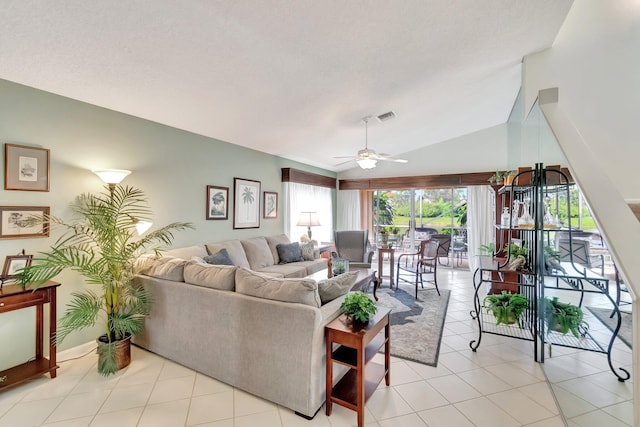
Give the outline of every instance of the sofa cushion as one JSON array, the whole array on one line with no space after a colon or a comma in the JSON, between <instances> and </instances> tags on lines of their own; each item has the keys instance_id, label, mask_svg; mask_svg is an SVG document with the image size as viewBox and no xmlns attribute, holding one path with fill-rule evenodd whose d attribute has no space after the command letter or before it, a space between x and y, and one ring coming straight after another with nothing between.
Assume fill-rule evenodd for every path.
<instances>
[{"instance_id":1,"label":"sofa cushion","mask_svg":"<svg viewBox=\"0 0 640 427\"><path fill-rule=\"evenodd\" d=\"M194 261L189 261L184 268L184 281L187 283L210 288L229 291L235 290L235 275L237 267L234 266L224 265L202 264Z\"/></svg>"},{"instance_id":2,"label":"sofa cushion","mask_svg":"<svg viewBox=\"0 0 640 427\"><path fill-rule=\"evenodd\" d=\"M305 304L314 307L321 307L321 302L318 293L317 283L311 279L304 279L276 278L260 273L243 268L236 269L236 292L243 294L261 298L285 302Z\"/></svg>"},{"instance_id":3,"label":"sofa cushion","mask_svg":"<svg viewBox=\"0 0 640 427\"><path fill-rule=\"evenodd\" d=\"M278 252L276 248L278 244L286 244L291 243L290 240L286 234L281 234L279 235L269 236L265 237L269 246L274 260L274 264L279 264L280 262Z\"/></svg>"},{"instance_id":4,"label":"sofa cushion","mask_svg":"<svg viewBox=\"0 0 640 427\"><path fill-rule=\"evenodd\" d=\"M256 237L254 238L240 241L244 249L249 265L252 270L257 270L274 264L273 256L265 238L263 237Z\"/></svg>"},{"instance_id":5,"label":"sofa cushion","mask_svg":"<svg viewBox=\"0 0 640 427\"><path fill-rule=\"evenodd\" d=\"M276 277L295 278L303 278L309 275L307 273L307 268L299 263L291 263L287 264L281 264L265 267L261 269L255 271Z\"/></svg>"},{"instance_id":6,"label":"sofa cushion","mask_svg":"<svg viewBox=\"0 0 640 427\"><path fill-rule=\"evenodd\" d=\"M240 240L230 240L222 242L207 244L206 248L209 254L213 254L218 252L223 248L227 249L229 255L234 265L243 267L250 268L249 262L246 257L245 252Z\"/></svg>"},{"instance_id":7,"label":"sofa cushion","mask_svg":"<svg viewBox=\"0 0 640 427\"><path fill-rule=\"evenodd\" d=\"M313 243L314 242L310 242L300 245L303 259L303 260L307 261L311 261L315 259L315 247Z\"/></svg>"},{"instance_id":8,"label":"sofa cushion","mask_svg":"<svg viewBox=\"0 0 640 427\"><path fill-rule=\"evenodd\" d=\"M356 271L352 271L331 278L318 281L318 291L322 305L336 298L349 292L357 280L358 272ZM186 269L185 274L186 276Z\"/></svg>"},{"instance_id":9,"label":"sofa cushion","mask_svg":"<svg viewBox=\"0 0 640 427\"><path fill-rule=\"evenodd\" d=\"M207 250L204 245L196 245L192 246L172 249L164 251L164 255L166 255L187 260L191 259L194 256L204 257L208 255Z\"/></svg>"},{"instance_id":10,"label":"sofa cushion","mask_svg":"<svg viewBox=\"0 0 640 427\"><path fill-rule=\"evenodd\" d=\"M280 260L279 264L286 264L295 262L304 261L301 250L300 245L297 241L292 243L284 244L278 244L276 247Z\"/></svg>"},{"instance_id":11,"label":"sofa cushion","mask_svg":"<svg viewBox=\"0 0 640 427\"><path fill-rule=\"evenodd\" d=\"M171 281L182 282L184 279L184 267L188 261L183 259L171 256L164 256L159 258L153 257L146 257L143 262L139 270L140 274Z\"/></svg>"},{"instance_id":12,"label":"sofa cushion","mask_svg":"<svg viewBox=\"0 0 640 427\"><path fill-rule=\"evenodd\" d=\"M208 255L203 258L204 262L215 265L234 265L232 261L226 248L222 248L221 250L211 255Z\"/></svg>"}]
</instances>

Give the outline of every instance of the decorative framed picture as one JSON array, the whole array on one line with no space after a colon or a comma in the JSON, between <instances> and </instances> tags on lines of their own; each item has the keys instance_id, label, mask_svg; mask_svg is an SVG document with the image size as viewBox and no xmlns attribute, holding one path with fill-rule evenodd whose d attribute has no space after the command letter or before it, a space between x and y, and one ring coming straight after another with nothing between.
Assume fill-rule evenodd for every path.
<instances>
[{"instance_id":1,"label":"decorative framed picture","mask_svg":"<svg viewBox=\"0 0 640 427\"><path fill-rule=\"evenodd\" d=\"M32 255L17 255L15 256L7 256L5 260L4 266L1 277L3 279L13 279L18 276L17 272L21 269L30 266L32 261Z\"/></svg>"},{"instance_id":2,"label":"decorative framed picture","mask_svg":"<svg viewBox=\"0 0 640 427\"><path fill-rule=\"evenodd\" d=\"M41 148L17 145L5 143L5 190L43 191L48 193L49 189L49 179L50 161L49 156L50 150Z\"/></svg>"},{"instance_id":3,"label":"decorative framed picture","mask_svg":"<svg viewBox=\"0 0 640 427\"><path fill-rule=\"evenodd\" d=\"M263 194L263 217L270 219L277 218L278 198L278 192L269 192L265 191Z\"/></svg>"},{"instance_id":4,"label":"decorative framed picture","mask_svg":"<svg viewBox=\"0 0 640 427\"><path fill-rule=\"evenodd\" d=\"M0 239L34 238L49 237L49 223L48 219L50 208L46 207L20 206L0 206Z\"/></svg>"},{"instance_id":5,"label":"decorative framed picture","mask_svg":"<svg viewBox=\"0 0 640 427\"><path fill-rule=\"evenodd\" d=\"M234 178L234 218L233 229L260 228L259 206L260 202L259 198L261 185L260 181L238 178Z\"/></svg>"},{"instance_id":6,"label":"decorative framed picture","mask_svg":"<svg viewBox=\"0 0 640 427\"><path fill-rule=\"evenodd\" d=\"M211 185L207 185L206 190L207 195L206 210L206 220L228 220L228 204L229 188Z\"/></svg>"}]
</instances>

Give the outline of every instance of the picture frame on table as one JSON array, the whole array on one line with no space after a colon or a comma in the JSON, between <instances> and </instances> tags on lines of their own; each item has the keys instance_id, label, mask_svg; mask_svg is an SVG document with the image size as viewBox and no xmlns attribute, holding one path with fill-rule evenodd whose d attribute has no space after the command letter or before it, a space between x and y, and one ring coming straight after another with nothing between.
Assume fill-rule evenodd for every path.
<instances>
[{"instance_id":1,"label":"picture frame on table","mask_svg":"<svg viewBox=\"0 0 640 427\"><path fill-rule=\"evenodd\" d=\"M48 192L50 187L50 150L42 148L5 143L5 190L37 191Z\"/></svg>"},{"instance_id":2,"label":"picture frame on table","mask_svg":"<svg viewBox=\"0 0 640 427\"><path fill-rule=\"evenodd\" d=\"M271 192L265 191L263 194L263 217L266 219L273 219L277 218L278 210L278 192Z\"/></svg>"},{"instance_id":3,"label":"picture frame on table","mask_svg":"<svg viewBox=\"0 0 640 427\"><path fill-rule=\"evenodd\" d=\"M234 178L234 219L233 228L237 229L260 228L260 193L261 181L239 178Z\"/></svg>"},{"instance_id":4,"label":"picture frame on table","mask_svg":"<svg viewBox=\"0 0 640 427\"><path fill-rule=\"evenodd\" d=\"M49 237L49 218L50 208L38 206L0 206L0 239L37 238Z\"/></svg>"},{"instance_id":5,"label":"picture frame on table","mask_svg":"<svg viewBox=\"0 0 640 427\"><path fill-rule=\"evenodd\" d=\"M13 256L6 256L4 266L0 277L4 280L9 280L14 279L18 277L18 271L31 265L33 255L17 255Z\"/></svg>"},{"instance_id":6,"label":"picture frame on table","mask_svg":"<svg viewBox=\"0 0 640 427\"><path fill-rule=\"evenodd\" d=\"M228 220L229 188L220 186L208 185L206 187L207 200L206 203L206 220Z\"/></svg>"}]
</instances>

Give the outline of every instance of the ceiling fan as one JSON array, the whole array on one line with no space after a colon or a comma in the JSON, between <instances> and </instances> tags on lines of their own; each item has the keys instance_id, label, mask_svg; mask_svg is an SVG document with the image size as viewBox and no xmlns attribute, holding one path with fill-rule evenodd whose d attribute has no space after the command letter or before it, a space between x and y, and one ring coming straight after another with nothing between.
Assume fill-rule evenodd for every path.
<instances>
[{"instance_id":1,"label":"ceiling fan","mask_svg":"<svg viewBox=\"0 0 640 427\"><path fill-rule=\"evenodd\" d=\"M377 161L391 161L401 163L407 163L407 160L395 158L383 153L378 154L375 150L368 148L368 122L371 116L367 116L362 119L365 124L365 148L358 151L356 156L347 156L333 157L337 159L342 158L351 158L347 161L339 164L337 166L353 161L357 162L362 169L371 169L376 167Z\"/></svg>"}]
</instances>

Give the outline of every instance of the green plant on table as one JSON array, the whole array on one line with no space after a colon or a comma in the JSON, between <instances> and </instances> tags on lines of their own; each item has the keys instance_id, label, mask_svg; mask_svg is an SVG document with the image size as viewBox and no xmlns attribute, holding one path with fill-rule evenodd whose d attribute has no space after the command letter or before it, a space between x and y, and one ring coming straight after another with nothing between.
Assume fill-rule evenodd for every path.
<instances>
[{"instance_id":1,"label":"green plant on table","mask_svg":"<svg viewBox=\"0 0 640 427\"><path fill-rule=\"evenodd\" d=\"M521 246L514 243L510 243L506 244L502 250L508 258L510 266L515 269L518 270L525 268L527 264L528 254L528 247L526 242Z\"/></svg>"},{"instance_id":2,"label":"green plant on table","mask_svg":"<svg viewBox=\"0 0 640 427\"><path fill-rule=\"evenodd\" d=\"M66 230L49 251L36 256L33 264L22 271L20 279L23 285L30 284L38 287L67 269L80 273L86 280L87 284L99 287L99 292L92 289L72 293L72 299L59 323L56 339L58 344L72 331L94 326L100 320L105 322L104 336L99 341L107 343L98 347L99 360L98 370L103 376L117 372L116 343L141 331L145 317L149 314L151 299L148 291L132 284L134 263L146 248L155 245L169 246L173 239L173 232L193 227L189 223L175 222L139 237L136 228L140 221L151 221L151 212L144 194L141 190L118 185L101 194L83 194L76 198L71 208L76 217L73 222L67 222L52 216L41 219ZM153 247L154 252L158 253L159 247Z\"/></svg>"},{"instance_id":3,"label":"green plant on table","mask_svg":"<svg viewBox=\"0 0 640 427\"><path fill-rule=\"evenodd\" d=\"M556 331L566 335L570 331L576 339L580 337L580 328L588 327L587 323L583 321L583 312L581 308L572 304L559 301L557 296L550 299L544 297L544 316L547 323L548 331Z\"/></svg>"},{"instance_id":4,"label":"green plant on table","mask_svg":"<svg viewBox=\"0 0 640 427\"><path fill-rule=\"evenodd\" d=\"M340 308L345 313L354 320L365 323L369 321L370 316L374 315L377 311L377 307L371 298L367 294L358 291L347 294Z\"/></svg>"},{"instance_id":5,"label":"green plant on table","mask_svg":"<svg viewBox=\"0 0 640 427\"><path fill-rule=\"evenodd\" d=\"M528 306L528 300L524 295L516 293L514 295L503 290L500 294L495 294L487 295L483 301L483 305L488 312L492 313L496 320L497 325L501 323L508 324L512 324L520 320L524 311Z\"/></svg>"},{"instance_id":6,"label":"green plant on table","mask_svg":"<svg viewBox=\"0 0 640 427\"><path fill-rule=\"evenodd\" d=\"M481 256L493 256L495 252L495 246L493 242L490 243L485 245L481 245L478 249Z\"/></svg>"}]
</instances>

